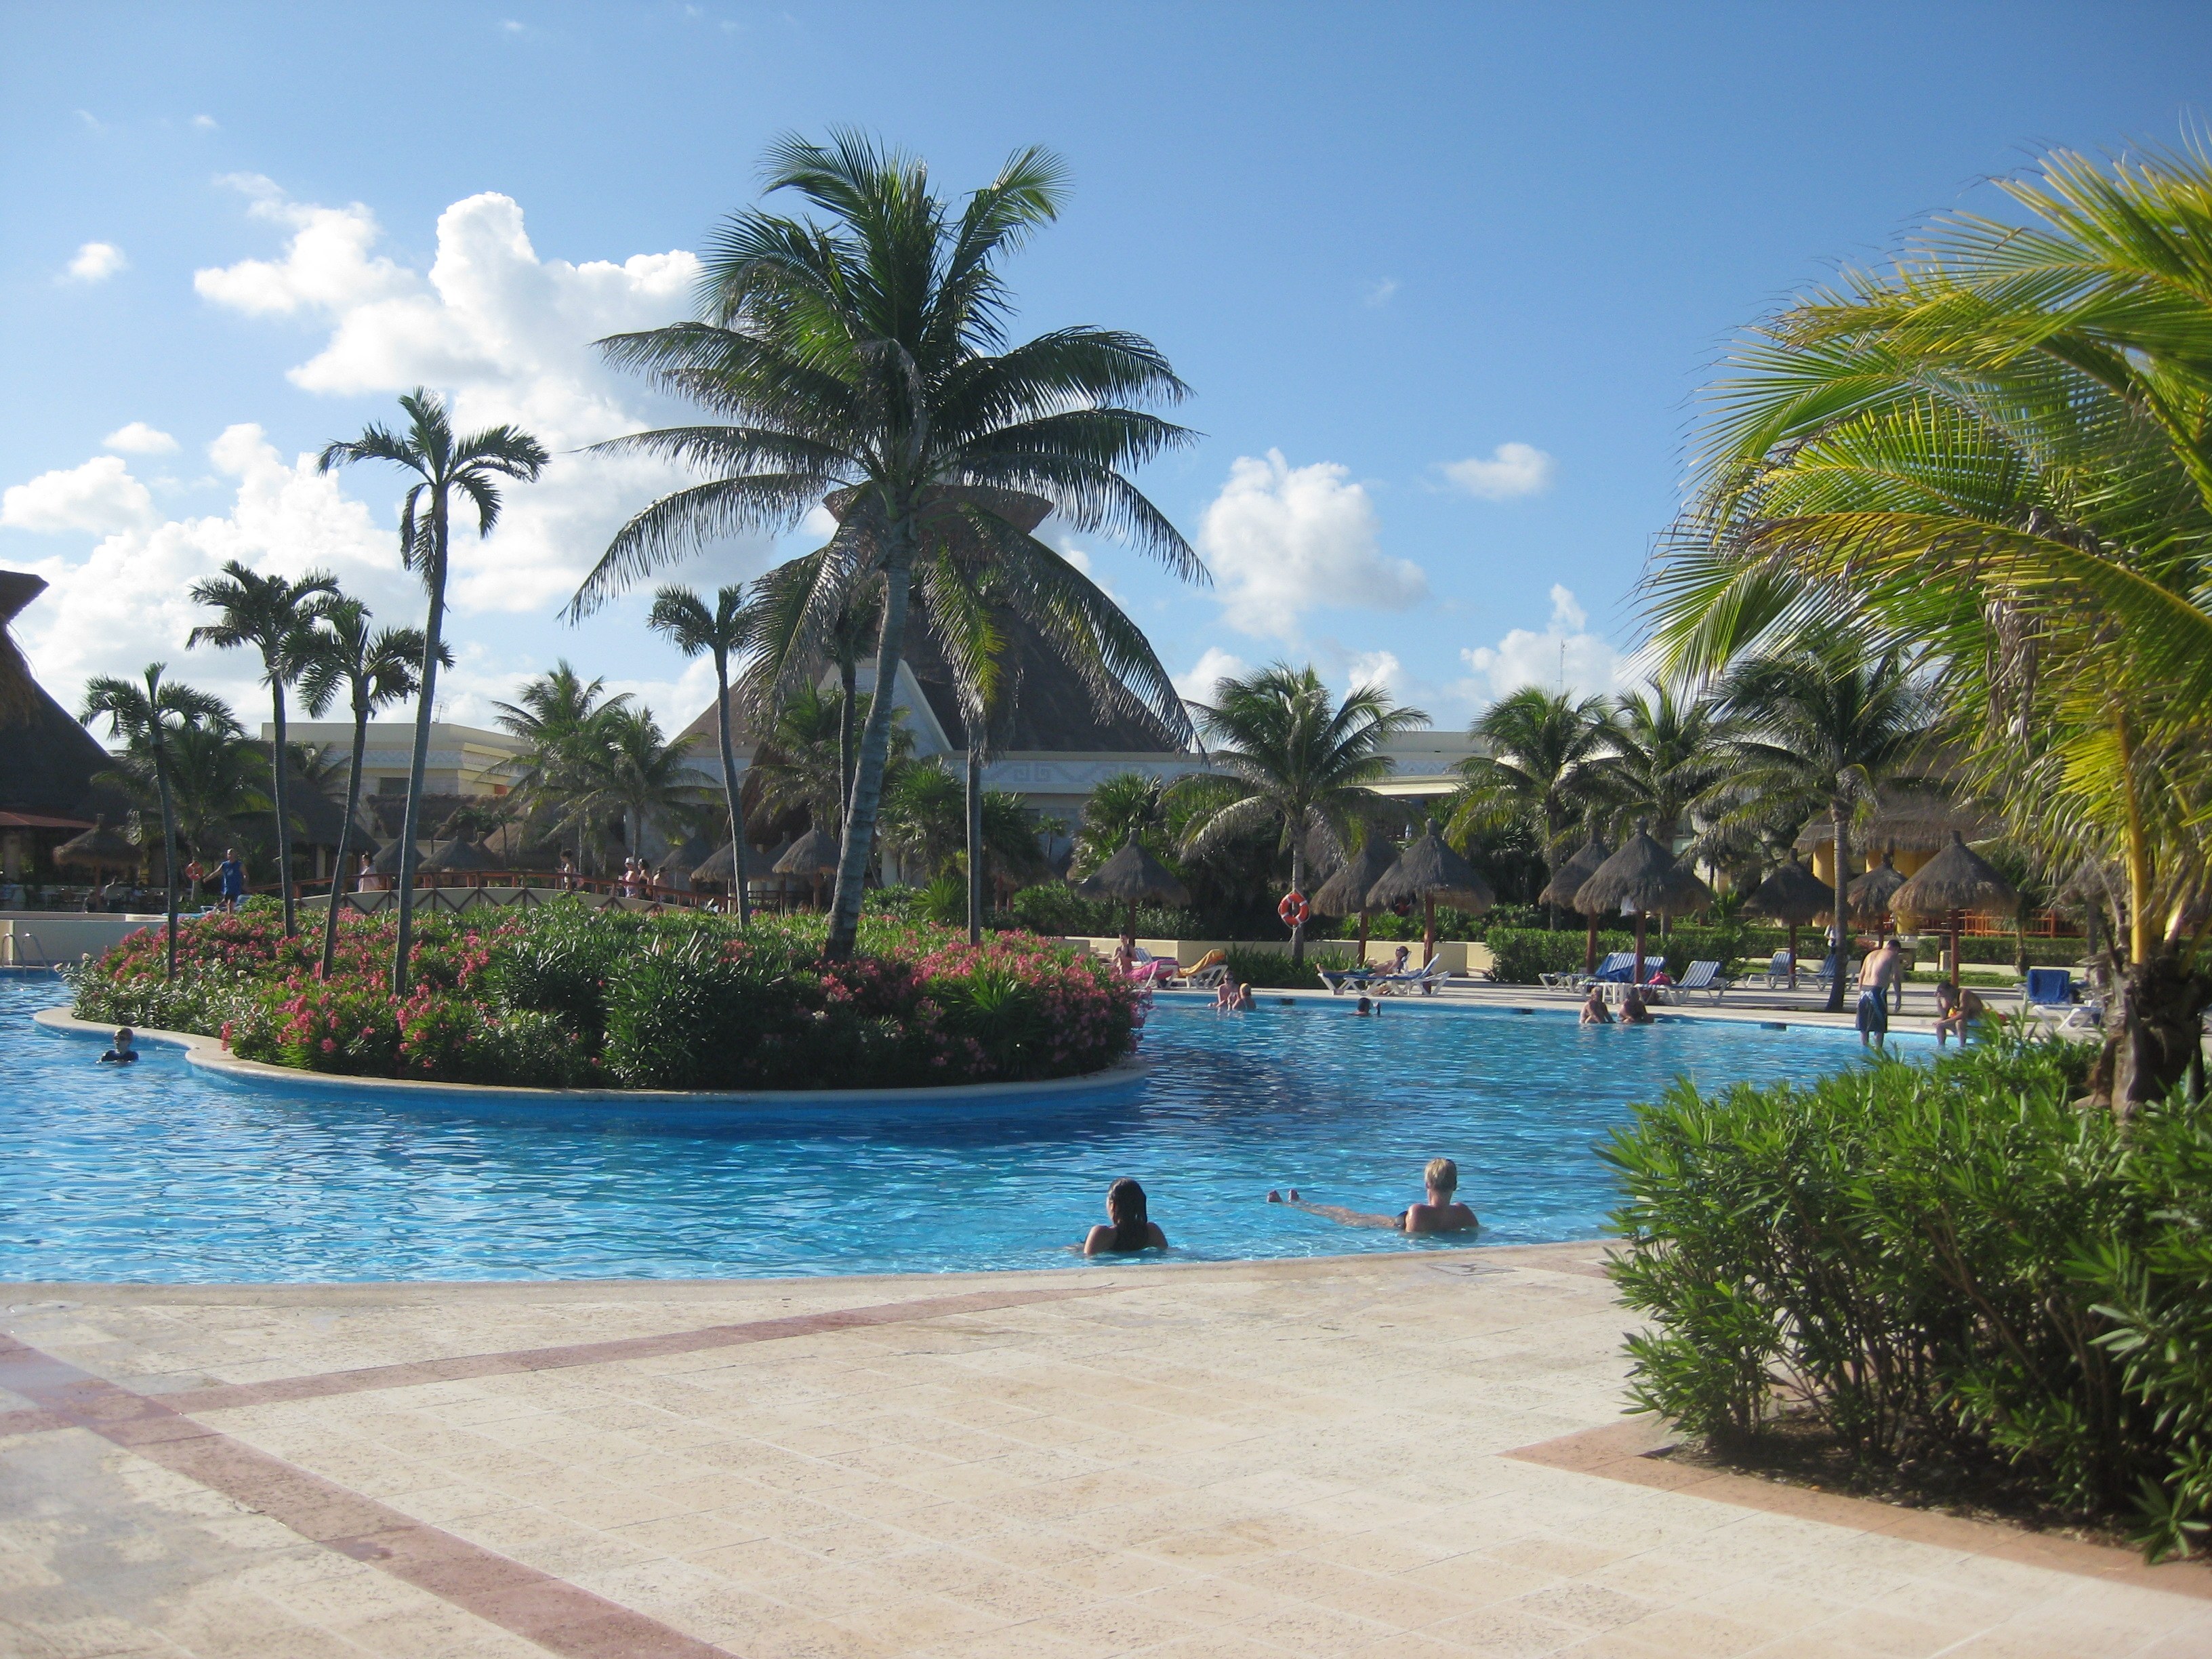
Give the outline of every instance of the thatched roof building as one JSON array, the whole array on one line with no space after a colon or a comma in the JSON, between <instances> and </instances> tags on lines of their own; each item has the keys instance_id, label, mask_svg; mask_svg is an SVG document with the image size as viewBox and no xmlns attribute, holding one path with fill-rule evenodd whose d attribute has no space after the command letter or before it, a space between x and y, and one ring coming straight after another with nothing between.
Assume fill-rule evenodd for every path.
<instances>
[{"instance_id":1,"label":"thatched roof building","mask_svg":"<svg viewBox=\"0 0 2212 1659\"><path fill-rule=\"evenodd\" d=\"M1561 866L1539 896L1539 902L1567 909L1577 909L1580 889L1611 856L1601 838L1593 834L1586 844Z\"/></svg>"}]
</instances>

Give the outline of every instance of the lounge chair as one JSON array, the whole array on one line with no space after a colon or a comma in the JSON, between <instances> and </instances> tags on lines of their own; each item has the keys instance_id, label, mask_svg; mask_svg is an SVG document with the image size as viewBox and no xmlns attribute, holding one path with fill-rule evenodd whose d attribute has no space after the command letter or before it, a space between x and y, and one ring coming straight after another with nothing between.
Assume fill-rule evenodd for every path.
<instances>
[{"instance_id":1,"label":"lounge chair","mask_svg":"<svg viewBox=\"0 0 2212 1659\"><path fill-rule=\"evenodd\" d=\"M1194 967L1186 980L1187 988L1200 989L1217 989L1228 976L1229 969L1225 962L1218 962L1206 965Z\"/></svg>"},{"instance_id":2,"label":"lounge chair","mask_svg":"<svg viewBox=\"0 0 2212 1659\"><path fill-rule=\"evenodd\" d=\"M1788 987L1793 974L1795 964L1793 955L1788 949L1774 951L1764 973L1765 987L1770 990Z\"/></svg>"},{"instance_id":3,"label":"lounge chair","mask_svg":"<svg viewBox=\"0 0 2212 1659\"><path fill-rule=\"evenodd\" d=\"M1316 972L1321 981L1331 992L1333 995L1340 994L1348 987L1357 992L1365 992L1370 981L1379 975L1382 970L1370 964L1352 969L1336 969L1316 966Z\"/></svg>"},{"instance_id":4,"label":"lounge chair","mask_svg":"<svg viewBox=\"0 0 2212 1659\"><path fill-rule=\"evenodd\" d=\"M1720 963L1716 961L1695 961L1689 964L1682 978L1671 990L1668 1000L1679 1004L1689 992L1705 992L1716 1003L1732 987L1733 981L1720 975Z\"/></svg>"},{"instance_id":5,"label":"lounge chair","mask_svg":"<svg viewBox=\"0 0 2212 1659\"><path fill-rule=\"evenodd\" d=\"M2032 1019L2051 1018L2057 1030L2089 1030L2101 1025L2102 1006L2080 1000L2069 969L2047 967L2028 969L2022 985L2022 1015Z\"/></svg>"},{"instance_id":6,"label":"lounge chair","mask_svg":"<svg viewBox=\"0 0 2212 1659\"><path fill-rule=\"evenodd\" d=\"M1417 988L1424 994L1432 994L1437 987L1449 980L1450 971L1440 957L1424 968L1402 974L1377 975L1370 982L1377 995L1399 994Z\"/></svg>"},{"instance_id":7,"label":"lounge chair","mask_svg":"<svg viewBox=\"0 0 2212 1659\"><path fill-rule=\"evenodd\" d=\"M1582 978L1578 983L1626 984L1633 972L1635 956L1634 951L1616 951L1607 956L1593 974Z\"/></svg>"}]
</instances>

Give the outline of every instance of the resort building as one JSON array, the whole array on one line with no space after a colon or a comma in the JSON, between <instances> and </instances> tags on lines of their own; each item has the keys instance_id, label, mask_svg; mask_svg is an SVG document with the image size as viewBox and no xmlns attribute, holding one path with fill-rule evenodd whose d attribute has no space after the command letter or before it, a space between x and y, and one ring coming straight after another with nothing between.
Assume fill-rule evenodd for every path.
<instances>
[{"instance_id":1,"label":"resort building","mask_svg":"<svg viewBox=\"0 0 2212 1659\"><path fill-rule=\"evenodd\" d=\"M26 572L0 571L0 887L13 888L58 879L51 857L55 848L94 827L99 818L120 827L129 804L119 793L94 781L114 763L99 743L32 678L27 665L6 632L14 617L47 587L45 579Z\"/></svg>"}]
</instances>

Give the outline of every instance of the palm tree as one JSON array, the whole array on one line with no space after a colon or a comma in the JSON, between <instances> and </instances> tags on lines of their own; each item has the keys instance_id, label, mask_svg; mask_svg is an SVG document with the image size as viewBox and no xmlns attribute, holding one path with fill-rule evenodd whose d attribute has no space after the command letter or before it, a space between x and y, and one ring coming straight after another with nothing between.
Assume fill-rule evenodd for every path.
<instances>
[{"instance_id":1,"label":"palm tree","mask_svg":"<svg viewBox=\"0 0 2212 1659\"><path fill-rule=\"evenodd\" d=\"M749 926L750 918L744 823L739 804L739 785L731 732L729 666L732 657L744 652L750 639L754 621L741 586L721 587L712 611L693 589L671 585L659 589L647 625L667 637L687 659L710 653L715 671L718 744L734 865L734 885L740 927Z\"/></svg>"},{"instance_id":2,"label":"palm tree","mask_svg":"<svg viewBox=\"0 0 2212 1659\"><path fill-rule=\"evenodd\" d=\"M841 732L847 720L842 695L802 685L779 709L748 770L745 787L753 809L776 814L803 809L813 826L825 828L833 823L842 775ZM893 723L885 789L905 770L915 741L899 710ZM860 692L858 718L865 721L874 702L871 694Z\"/></svg>"},{"instance_id":3,"label":"palm tree","mask_svg":"<svg viewBox=\"0 0 2212 1659\"><path fill-rule=\"evenodd\" d=\"M2062 152L2045 158L2039 176L2002 182L2022 219L1941 219L1892 271L1859 271L1790 307L1750 335L1714 393L1695 489L1651 587L1658 647L1674 667L1710 672L1738 654L1847 628L1922 651L1960 720L1969 777L2003 802L2013 833L2054 867L2112 870L2114 1006L2092 1093L2125 1113L2201 1067L2200 1016L2212 1002L2212 940L2199 924L2212 889L2212 462L2202 440L2212 407L2212 373L2198 344L2212 321L2212 159L2151 153L2106 165Z\"/></svg>"},{"instance_id":4,"label":"palm tree","mask_svg":"<svg viewBox=\"0 0 2212 1659\"><path fill-rule=\"evenodd\" d=\"M1607 740L1612 751L1601 763L1604 793L1609 797L1616 834L1638 818L1647 819L1653 836L1670 848L1685 829L1692 809L1729 774L1732 758L1728 726L1717 703L1708 696L1680 697L1674 688L1662 683L1646 692L1630 692L1615 697Z\"/></svg>"},{"instance_id":5,"label":"palm tree","mask_svg":"<svg viewBox=\"0 0 2212 1659\"><path fill-rule=\"evenodd\" d=\"M343 599L323 608L314 628L295 646L301 703L319 719L343 691L352 715L353 732L338 840L324 929L319 976L327 980L332 971L339 912L349 880L347 861L359 811L368 724L376 709L406 700L418 690L424 641L419 629L386 628L369 631L370 611L358 600Z\"/></svg>"},{"instance_id":6,"label":"palm tree","mask_svg":"<svg viewBox=\"0 0 2212 1659\"><path fill-rule=\"evenodd\" d=\"M667 742L653 713L622 701L603 709L590 725L599 745L590 762L596 776L593 793L623 812L625 848L632 854L642 858L644 830L665 824L682 813L705 780L686 758L691 739Z\"/></svg>"},{"instance_id":7,"label":"palm tree","mask_svg":"<svg viewBox=\"0 0 2212 1659\"><path fill-rule=\"evenodd\" d=\"M1156 775L1127 771L1109 776L1095 786L1087 798L1075 837L1069 873L1072 879L1095 871L1135 836L1156 857L1172 863L1174 850L1170 784Z\"/></svg>"},{"instance_id":8,"label":"palm tree","mask_svg":"<svg viewBox=\"0 0 2212 1659\"><path fill-rule=\"evenodd\" d=\"M374 460L392 464L416 476L404 500L399 532L401 561L422 576L428 594L417 720L402 823L397 935L392 976L393 995L405 997L409 981L418 819L435 703L435 672L445 654L442 629L453 495L465 496L476 514L481 537L489 536L501 512L500 477L534 483L550 458L537 439L517 428L503 424L456 439L444 400L421 387L398 399L408 425L399 433L373 423L356 440L332 442L321 453L318 467L325 473L341 465Z\"/></svg>"},{"instance_id":9,"label":"palm tree","mask_svg":"<svg viewBox=\"0 0 2212 1659\"><path fill-rule=\"evenodd\" d=\"M1873 809L1882 786L1898 781L1926 759L1939 710L1935 701L1894 652L1869 656L1856 641L1846 640L1744 659L1730 671L1719 689L1721 706L1741 724L1725 791L1728 799L1763 815L1785 799L1803 813L1826 811L1832 835L1833 921L1838 951L1828 992L1828 1012L1843 1008L1850 913L1847 898L1853 818Z\"/></svg>"},{"instance_id":10,"label":"palm tree","mask_svg":"<svg viewBox=\"0 0 2212 1659\"><path fill-rule=\"evenodd\" d=\"M1020 151L957 213L932 187L925 167L854 133L836 133L826 147L789 137L769 149L767 189L796 191L823 216L811 222L754 210L737 215L711 240L704 265L705 319L603 342L611 357L735 422L640 433L603 447L692 463L714 476L653 503L619 532L571 605L580 615L623 585L733 530L782 531L824 500L840 523L806 589L787 662L794 679L809 673L827 630L857 595L880 580L883 608L875 645L877 696L860 732L827 948L833 958L852 953L890 743L891 717L918 561L954 546L1052 607L1053 597L1098 592L1063 556L1029 533L1033 501L1060 511L1077 530L1119 530L1188 579L1203 580L1203 566L1182 537L1124 473L1191 434L1131 404L1180 399L1186 389L1152 344L1132 334L1072 326L1009 348L1004 331L1011 299L996 262L1055 217L1064 190L1058 162L1036 148Z\"/></svg>"},{"instance_id":11,"label":"palm tree","mask_svg":"<svg viewBox=\"0 0 2212 1659\"><path fill-rule=\"evenodd\" d=\"M291 885L290 823L288 811L286 767L280 763L286 750L286 686L295 673L292 645L318 611L317 602L337 594L337 583L330 574L313 570L295 581L279 575L263 576L235 559L225 562L222 576L200 580L190 591L194 602L219 611L220 621L192 629L186 641L188 649L204 643L223 649L252 647L259 652L264 669L262 683L270 690L273 714L273 754L281 759L273 769L278 875L286 938L296 935L295 897Z\"/></svg>"},{"instance_id":12,"label":"palm tree","mask_svg":"<svg viewBox=\"0 0 2212 1659\"><path fill-rule=\"evenodd\" d=\"M1469 733L1486 751L1460 763L1463 781L1448 810L1444 836L1464 852L1477 834L1522 825L1539 840L1548 869L1554 872L1571 850L1566 844L1586 821L1587 811L1605 796L1607 754L1612 734L1603 699L1595 696L1578 698L1528 685L1496 702L1474 721Z\"/></svg>"},{"instance_id":13,"label":"palm tree","mask_svg":"<svg viewBox=\"0 0 2212 1659\"><path fill-rule=\"evenodd\" d=\"M1309 844L1317 839L1340 858L1352 817L1381 805L1371 787L1389 773L1393 763L1380 750L1387 736L1429 725L1426 713L1395 704L1379 687L1359 685L1335 705L1315 670L1276 664L1246 678L1224 678L1215 687L1212 704L1195 706L1200 730L1218 745L1211 758L1228 785L1226 800L1202 817L1188 833L1182 850L1186 857L1199 857L1233 837L1266 826L1278 829L1278 852L1286 846L1291 854L1292 890L1304 894ZM1291 961L1304 963L1304 921L1291 925Z\"/></svg>"},{"instance_id":14,"label":"palm tree","mask_svg":"<svg viewBox=\"0 0 2212 1659\"><path fill-rule=\"evenodd\" d=\"M111 734L122 738L130 749L143 752L149 761L161 811L164 844L165 921L167 940L166 975L173 979L176 966L177 863L177 821L168 763L168 743L183 725L231 718L228 708L216 696L165 679L166 664L149 664L138 682L106 675L88 680L79 721L87 726L103 717L108 720Z\"/></svg>"},{"instance_id":15,"label":"palm tree","mask_svg":"<svg viewBox=\"0 0 2212 1659\"><path fill-rule=\"evenodd\" d=\"M567 659L560 659L551 671L525 683L514 702L495 702L497 725L529 744L514 788L518 798L554 815L551 837L556 843L566 830L574 830L577 866L586 867L587 853L595 838L594 759L605 747L595 724L599 715L629 701L628 693L604 699L604 678L585 681Z\"/></svg>"}]
</instances>

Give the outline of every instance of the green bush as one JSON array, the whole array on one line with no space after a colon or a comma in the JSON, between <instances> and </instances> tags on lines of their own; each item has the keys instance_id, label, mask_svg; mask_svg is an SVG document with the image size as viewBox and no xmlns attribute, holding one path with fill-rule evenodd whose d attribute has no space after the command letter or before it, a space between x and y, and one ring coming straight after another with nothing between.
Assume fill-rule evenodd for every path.
<instances>
[{"instance_id":1,"label":"green bush","mask_svg":"<svg viewBox=\"0 0 2212 1659\"><path fill-rule=\"evenodd\" d=\"M1614 1135L1605 1152L1626 1188L1616 1223L1631 1242L1612 1276L1651 1329L1629 1340L1634 1402L1723 1446L1755 1443L1785 1409L1808 1413L1838 1444L1869 1466L1931 1455L1965 1466L2010 1463L2059 1507L2091 1515L2136 1510L2140 1540L2154 1555L2185 1549L2212 1508L2212 1127L2201 1109L2169 1104L2122 1128L2107 1115L2075 1109L2090 1053L2079 1046L2006 1040L1925 1067L1890 1060L1802 1086L1739 1085L1708 1096L1685 1079Z\"/></svg>"},{"instance_id":2,"label":"green bush","mask_svg":"<svg viewBox=\"0 0 2212 1659\"><path fill-rule=\"evenodd\" d=\"M1316 949L1310 943L1304 964L1294 967L1287 952L1275 952L1230 948L1225 956L1231 978L1238 984L1249 984L1255 989L1309 989L1320 988L1317 969L1325 967L1334 971L1352 967L1353 960L1351 951Z\"/></svg>"},{"instance_id":3,"label":"green bush","mask_svg":"<svg viewBox=\"0 0 2212 1659\"><path fill-rule=\"evenodd\" d=\"M1559 931L1499 928L1491 930L1486 942L1493 955L1492 978L1500 983L1531 985L1540 983L1542 974L1581 971L1586 960L1586 930ZM1600 962L1610 951L1633 949L1633 934L1603 932L1597 936L1597 956ZM1647 939L1647 949L1653 961L1662 957L1662 948L1656 938Z\"/></svg>"}]
</instances>

